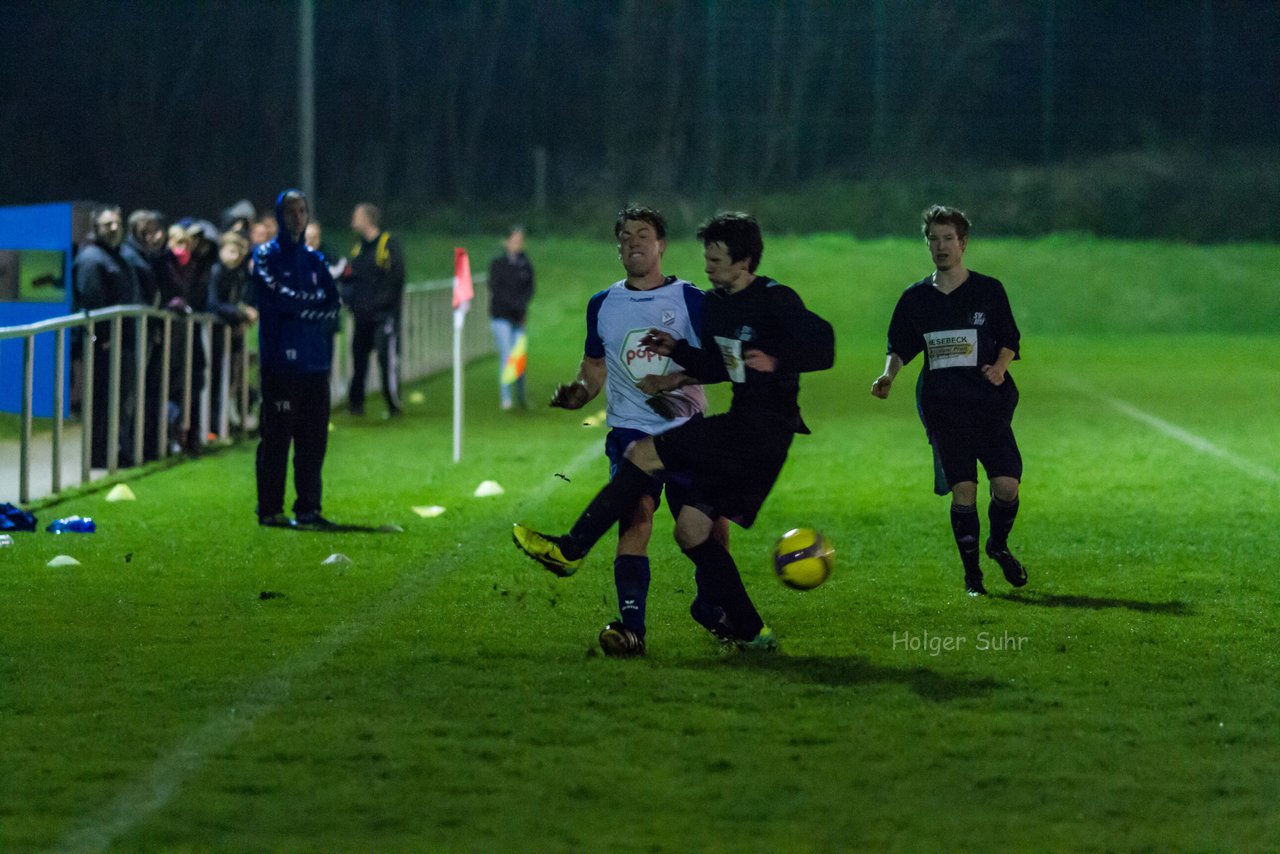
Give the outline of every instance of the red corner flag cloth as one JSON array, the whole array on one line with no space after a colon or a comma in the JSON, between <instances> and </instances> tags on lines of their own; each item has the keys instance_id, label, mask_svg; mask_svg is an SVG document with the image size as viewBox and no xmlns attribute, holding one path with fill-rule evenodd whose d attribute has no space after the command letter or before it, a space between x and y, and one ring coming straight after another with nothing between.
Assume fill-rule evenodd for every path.
<instances>
[{"instance_id":1,"label":"red corner flag cloth","mask_svg":"<svg viewBox=\"0 0 1280 854\"><path fill-rule=\"evenodd\" d=\"M466 249L461 247L455 247L455 271L453 283L453 292L452 305L455 310L470 302L474 296L472 278L468 255Z\"/></svg>"}]
</instances>

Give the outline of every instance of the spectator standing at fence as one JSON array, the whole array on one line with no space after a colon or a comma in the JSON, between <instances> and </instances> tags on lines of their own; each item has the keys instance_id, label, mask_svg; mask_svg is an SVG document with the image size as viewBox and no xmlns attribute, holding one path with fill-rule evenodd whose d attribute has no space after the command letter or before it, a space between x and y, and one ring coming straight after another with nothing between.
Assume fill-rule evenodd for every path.
<instances>
[{"instance_id":1,"label":"spectator standing at fence","mask_svg":"<svg viewBox=\"0 0 1280 854\"><path fill-rule=\"evenodd\" d=\"M140 297L135 271L121 253L124 229L120 207L104 204L91 211L91 230L73 262L73 308L78 311L102 309L118 305L136 304ZM97 469L108 465L109 388L111 368L111 322L97 322L86 334L92 334L94 361L92 376L84 379L92 387L91 449L91 465ZM122 328L123 341L115 342L121 351L119 439L119 465L132 465L132 415L134 404L133 362L136 349L126 323Z\"/></svg>"},{"instance_id":2,"label":"spectator standing at fence","mask_svg":"<svg viewBox=\"0 0 1280 854\"><path fill-rule=\"evenodd\" d=\"M360 203L353 211L351 226L359 241L353 249L344 282L347 302L354 316L352 347L354 370L348 393L348 407L354 415L364 414L365 388L371 351L376 349L383 395L387 405L387 418L401 415L398 382L398 334L405 279L405 261L400 243L391 233L382 229L380 209L369 203Z\"/></svg>"},{"instance_id":3,"label":"spectator standing at fence","mask_svg":"<svg viewBox=\"0 0 1280 854\"><path fill-rule=\"evenodd\" d=\"M517 405L526 409L525 381L523 371L507 371L507 365L513 351L525 333L528 307L535 293L535 277L533 268L524 250L524 228L517 225L509 229L503 243L504 251L491 261L488 278L491 326L497 345L501 408L506 411Z\"/></svg>"},{"instance_id":4,"label":"spectator standing at fence","mask_svg":"<svg viewBox=\"0 0 1280 854\"><path fill-rule=\"evenodd\" d=\"M179 222L180 234L170 230L170 274L162 300L165 306L181 317L207 311L210 278L213 266L217 259L218 232L208 221L185 218ZM198 452L203 444L200 433L201 411L201 393L205 386L208 359L200 328L193 327L190 368L191 380L191 399L187 430L182 429L182 404L186 379L186 323L175 323L173 329L170 380L170 435L180 448L192 453Z\"/></svg>"},{"instance_id":5,"label":"spectator standing at fence","mask_svg":"<svg viewBox=\"0 0 1280 854\"><path fill-rule=\"evenodd\" d=\"M232 329L229 380L229 398L233 403L239 399L236 391L241 385L243 373L242 355L246 328L256 322L258 315L256 309L247 304L250 280L247 261L249 249L248 238L238 231L230 230L221 235L219 243L219 256L211 271L207 301L207 309ZM212 343L211 429L216 431L221 419L222 405L222 373L225 350L223 329L215 325ZM236 412L243 423L244 413Z\"/></svg>"},{"instance_id":6,"label":"spectator standing at fence","mask_svg":"<svg viewBox=\"0 0 1280 854\"><path fill-rule=\"evenodd\" d=\"M132 212L128 218L128 234L121 247L121 255L133 270L138 284L138 302L151 307L156 307L159 297L159 267L165 247L165 235L160 223L160 213L154 210L140 209Z\"/></svg>"},{"instance_id":7,"label":"spectator standing at fence","mask_svg":"<svg viewBox=\"0 0 1280 854\"><path fill-rule=\"evenodd\" d=\"M261 436L256 463L259 525L270 527L306 527L319 530L336 527L321 515L322 467L327 447L330 400L329 375L339 303L338 291L320 255L306 247L303 238L309 212L306 196L296 188L283 192L277 200L278 236L254 251L253 294L259 314L259 347L262 395ZM289 449L293 447L296 522L283 512Z\"/></svg>"},{"instance_id":8,"label":"spectator standing at fence","mask_svg":"<svg viewBox=\"0 0 1280 854\"><path fill-rule=\"evenodd\" d=\"M139 286L139 303L152 308L159 307L161 291L169 289L161 284L169 269L166 263L166 234L161 225L162 215L156 210L138 209L128 216L128 235L121 248L121 255L133 269ZM146 373L144 429L144 460L158 459L158 417L169 396L161 389L163 324L155 319L147 321L146 350Z\"/></svg>"}]
</instances>

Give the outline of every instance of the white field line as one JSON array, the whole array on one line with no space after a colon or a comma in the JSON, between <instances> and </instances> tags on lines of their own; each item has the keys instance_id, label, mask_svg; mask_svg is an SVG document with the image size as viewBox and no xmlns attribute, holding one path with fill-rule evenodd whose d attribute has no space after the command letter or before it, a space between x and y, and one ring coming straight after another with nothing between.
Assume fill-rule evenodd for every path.
<instances>
[{"instance_id":1,"label":"white field line","mask_svg":"<svg viewBox=\"0 0 1280 854\"><path fill-rule=\"evenodd\" d=\"M1269 483L1280 483L1280 474L1273 469L1234 453L1206 438L1148 412L1124 400L1099 393L1073 379L1059 377L1063 384L1105 403L1126 416L1150 427L1162 434L1208 456L1217 458L1250 477Z\"/></svg>"},{"instance_id":2,"label":"white field line","mask_svg":"<svg viewBox=\"0 0 1280 854\"><path fill-rule=\"evenodd\" d=\"M341 624L274 670L227 707L215 710L204 724L174 745L149 767L142 775L65 836L54 850L69 852L95 852L103 850L164 807L173 799L185 783L198 773L210 755L226 748L287 699L296 680L314 673L338 651L371 630L412 607L444 575L428 564L405 578L396 588L359 616ZM572 474L603 455L598 433L589 446L572 459L563 473ZM522 504L541 501L559 480L552 478L523 497Z\"/></svg>"}]
</instances>

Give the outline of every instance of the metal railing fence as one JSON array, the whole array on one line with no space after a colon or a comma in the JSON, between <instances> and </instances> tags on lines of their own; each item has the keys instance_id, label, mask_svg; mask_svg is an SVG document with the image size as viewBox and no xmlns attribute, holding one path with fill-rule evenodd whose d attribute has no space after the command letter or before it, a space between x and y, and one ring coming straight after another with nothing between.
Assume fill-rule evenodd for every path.
<instances>
[{"instance_id":1,"label":"metal railing fence","mask_svg":"<svg viewBox=\"0 0 1280 854\"><path fill-rule=\"evenodd\" d=\"M19 504L30 502L36 336L54 335L53 357L50 494L63 491L62 450L65 430L67 330L80 330L80 486L93 482L94 409L106 405L106 477L120 470L121 430L127 428L134 462L171 455L170 419L184 436L192 434L200 447L213 435L219 441L244 438L250 431L250 402L257 331L245 331L243 347L233 348L233 327L214 314L177 314L134 304L84 312L24 325L0 328L0 340L20 339L23 343L19 432ZM444 279L407 285L401 315L399 375L401 382L412 382L450 367L452 336L452 280ZM344 310L335 346L336 353L329 381L335 403L343 400L352 369L351 340L353 320ZM463 357L466 362L493 352L494 346L482 311L470 312L464 328ZM106 401L95 400L95 360L107 356ZM202 380L197 385L193 362L197 334L206 354ZM487 280L483 274L475 278L475 308L487 304ZM105 351L95 346L97 324L107 324L110 342ZM172 370L182 370L180 393L170 401ZM220 366L214 365L214 336L221 336ZM217 395L218 424L210 424L212 396ZM234 400L238 417L234 436L230 417ZM379 383L375 369L368 387L377 391ZM161 396L154 406L147 404L152 390ZM154 418L154 433L148 433L147 416ZM232 372L233 353L239 361L239 370ZM175 355L175 336L182 352ZM169 404L177 404L176 418Z\"/></svg>"}]
</instances>

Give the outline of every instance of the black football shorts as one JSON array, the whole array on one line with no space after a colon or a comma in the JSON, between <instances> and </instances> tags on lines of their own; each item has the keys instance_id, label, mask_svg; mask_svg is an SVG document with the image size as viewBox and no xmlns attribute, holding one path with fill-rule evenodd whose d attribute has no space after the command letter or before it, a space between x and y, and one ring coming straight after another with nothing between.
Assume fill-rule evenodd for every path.
<instances>
[{"instance_id":1,"label":"black football shorts","mask_svg":"<svg viewBox=\"0 0 1280 854\"><path fill-rule=\"evenodd\" d=\"M768 416L746 417L730 412L692 420L654 438L655 448L665 468L685 473L692 480L686 503L703 510L713 517L723 516L744 527L750 527L783 467L794 433L783 419Z\"/></svg>"},{"instance_id":2,"label":"black football shorts","mask_svg":"<svg viewBox=\"0 0 1280 854\"><path fill-rule=\"evenodd\" d=\"M977 464L981 463L989 479L996 477L1011 477L1020 481L1023 473L1022 459L1010 421L1003 412L993 414L981 411L943 408L939 411L931 411L927 418L930 437L948 485L977 481Z\"/></svg>"}]
</instances>

